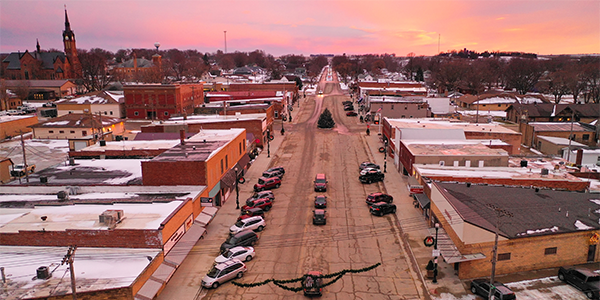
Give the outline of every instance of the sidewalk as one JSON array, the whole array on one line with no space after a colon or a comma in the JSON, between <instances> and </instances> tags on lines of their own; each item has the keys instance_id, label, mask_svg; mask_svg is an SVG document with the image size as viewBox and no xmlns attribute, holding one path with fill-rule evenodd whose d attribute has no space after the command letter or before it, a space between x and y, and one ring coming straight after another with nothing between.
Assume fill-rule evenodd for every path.
<instances>
[{"instance_id":1,"label":"sidewalk","mask_svg":"<svg viewBox=\"0 0 600 300\"><path fill-rule=\"evenodd\" d=\"M432 254L433 247L426 247L422 240L427 236L435 236L435 229L429 227L425 217L420 210L413 205L414 200L409 194L407 186L407 176L402 175L396 168L394 164L394 159L388 156L384 184L383 192L392 195L397 208L397 215L403 235L403 240L408 244L408 248L414 258L411 263L416 263L417 267L418 277L414 280L421 280L424 284L427 291L431 297L439 297L441 293L448 293L452 294L458 298L462 295L471 294L465 288L462 282L454 272L453 266L445 263L441 257L438 258L438 270L437 283L432 283L432 280L425 277L426 273L426 266L429 260L433 259ZM361 132L367 147L369 155L372 161L380 165L383 170L384 164L384 153L380 153L378 149L384 144L378 139L382 136L377 134L377 128L372 126L372 134L368 136Z\"/></svg>"}]
</instances>

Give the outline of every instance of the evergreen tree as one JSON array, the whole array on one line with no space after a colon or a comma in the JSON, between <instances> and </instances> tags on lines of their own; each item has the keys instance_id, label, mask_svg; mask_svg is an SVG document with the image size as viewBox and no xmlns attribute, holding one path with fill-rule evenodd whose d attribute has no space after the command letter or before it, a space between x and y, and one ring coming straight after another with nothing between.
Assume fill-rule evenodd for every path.
<instances>
[{"instance_id":1,"label":"evergreen tree","mask_svg":"<svg viewBox=\"0 0 600 300\"><path fill-rule=\"evenodd\" d=\"M335 125L335 123L329 110L326 108L320 116L318 122L318 128L333 128Z\"/></svg>"}]
</instances>

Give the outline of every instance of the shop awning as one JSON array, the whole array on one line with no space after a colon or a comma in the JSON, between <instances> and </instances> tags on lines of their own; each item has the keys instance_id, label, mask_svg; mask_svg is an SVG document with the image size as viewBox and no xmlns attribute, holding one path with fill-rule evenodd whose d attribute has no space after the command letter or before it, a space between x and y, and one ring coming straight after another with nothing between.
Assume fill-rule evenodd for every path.
<instances>
[{"instance_id":1,"label":"shop awning","mask_svg":"<svg viewBox=\"0 0 600 300\"><path fill-rule=\"evenodd\" d=\"M193 223L191 227L187 231L169 252L165 257L165 262L168 262L178 267L183 261L199 239L203 236L206 231L206 229L197 223Z\"/></svg>"},{"instance_id":2,"label":"shop awning","mask_svg":"<svg viewBox=\"0 0 600 300\"><path fill-rule=\"evenodd\" d=\"M422 209L426 209L429 208L431 200L427 197L427 195L421 193L419 194L413 194L414 199L417 200L417 201Z\"/></svg>"}]
</instances>

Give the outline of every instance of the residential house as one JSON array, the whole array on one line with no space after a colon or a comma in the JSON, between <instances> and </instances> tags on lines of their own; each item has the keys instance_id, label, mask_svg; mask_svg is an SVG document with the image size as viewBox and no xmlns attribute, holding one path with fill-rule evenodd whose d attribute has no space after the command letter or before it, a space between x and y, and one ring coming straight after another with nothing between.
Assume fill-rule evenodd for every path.
<instances>
[{"instance_id":1,"label":"residential house","mask_svg":"<svg viewBox=\"0 0 600 300\"><path fill-rule=\"evenodd\" d=\"M100 114L104 116L119 118L123 118L125 116L124 111L124 98L123 94L109 91L98 91L75 97L70 97L59 100L55 102L58 116L74 113L80 114L89 113L97 115Z\"/></svg>"},{"instance_id":2,"label":"residential house","mask_svg":"<svg viewBox=\"0 0 600 300\"><path fill-rule=\"evenodd\" d=\"M599 108L598 104L591 103L585 104L554 104L550 103L532 104L522 104L516 103L506 109L507 116L507 120L515 123L524 122L570 122L572 117L574 121L588 123L598 119L599 113Z\"/></svg>"},{"instance_id":3,"label":"residential house","mask_svg":"<svg viewBox=\"0 0 600 300\"><path fill-rule=\"evenodd\" d=\"M530 123L521 123L520 127L523 139L522 144L532 147L536 147L540 146L540 142L538 140L538 136L544 136L559 137L572 140L573 141L590 146L595 146L596 142L596 135L594 127L580 122L532 122Z\"/></svg>"},{"instance_id":4,"label":"residential house","mask_svg":"<svg viewBox=\"0 0 600 300\"><path fill-rule=\"evenodd\" d=\"M64 97L76 94L77 88L76 84L68 80L5 80L5 86L16 94L22 93L28 95L28 96L21 100L38 100L42 102L52 101Z\"/></svg>"},{"instance_id":5,"label":"residential house","mask_svg":"<svg viewBox=\"0 0 600 300\"><path fill-rule=\"evenodd\" d=\"M473 110L490 111L504 111L512 105L516 103L546 103L550 102L541 95L521 95L514 93L490 91L480 95L464 95L455 99L455 104L460 107Z\"/></svg>"},{"instance_id":6,"label":"residential house","mask_svg":"<svg viewBox=\"0 0 600 300\"><path fill-rule=\"evenodd\" d=\"M30 126L33 130L33 137L41 139L62 139L85 140L90 140L95 141L99 139L112 140L114 135L118 135L124 132L125 128L123 119L112 117L105 117L101 115L94 115L90 113L84 113L82 114L75 113L64 115L53 119Z\"/></svg>"}]
</instances>

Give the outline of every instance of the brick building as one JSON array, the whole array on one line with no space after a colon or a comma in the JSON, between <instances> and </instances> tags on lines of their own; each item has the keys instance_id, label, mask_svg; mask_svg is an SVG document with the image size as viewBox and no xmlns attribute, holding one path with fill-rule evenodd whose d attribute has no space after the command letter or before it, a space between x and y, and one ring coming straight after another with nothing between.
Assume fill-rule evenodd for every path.
<instances>
[{"instance_id":1,"label":"brick building","mask_svg":"<svg viewBox=\"0 0 600 300\"><path fill-rule=\"evenodd\" d=\"M599 113L599 109L598 105L593 103L583 104L555 104L551 103L533 104L525 104L515 103L506 109L507 116L507 120L516 123L524 121L531 122L570 122L571 118L572 118L577 122L589 123L598 119Z\"/></svg>"},{"instance_id":2,"label":"brick building","mask_svg":"<svg viewBox=\"0 0 600 300\"><path fill-rule=\"evenodd\" d=\"M91 139L96 140L102 137L107 140L112 140L114 135L118 135L124 132L124 122L121 118L108 117L104 117L100 115L93 115L89 113L80 114L72 113L30 126L33 130L33 134L34 138L47 139Z\"/></svg>"},{"instance_id":3,"label":"brick building","mask_svg":"<svg viewBox=\"0 0 600 300\"><path fill-rule=\"evenodd\" d=\"M62 33L63 38L64 52L42 52L39 42L36 43L36 52L29 52L27 49L24 53L18 52L10 53L2 62L2 77L8 79L17 80L46 79L50 80L59 79L81 78L81 66L77 54L75 35L71 28L66 9L65 10L65 28Z\"/></svg>"},{"instance_id":4,"label":"brick building","mask_svg":"<svg viewBox=\"0 0 600 300\"><path fill-rule=\"evenodd\" d=\"M362 81L358 83L359 93L361 97L370 96L385 96L383 95L392 96L427 96L427 89L423 82L382 82L366 81Z\"/></svg>"},{"instance_id":5,"label":"brick building","mask_svg":"<svg viewBox=\"0 0 600 300\"><path fill-rule=\"evenodd\" d=\"M22 90L28 95L24 100L38 100L41 102L45 102L76 94L76 85L72 82L68 80L60 80L5 80L4 83L7 88L14 92Z\"/></svg>"},{"instance_id":6,"label":"brick building","mask_svg":"<svg viewBox=\"0 0 600 300\"><path fill-rule=\"evenodd\" d=\"M123 88L124 92L126 117L129 119L149 119L166 120L173 116L182 115L190 115L194 113L194 108L203 102L203 88L201 83L199 84L153 84L125 85Z\"/></svg>"},{"instance_id":7,"label":"brick building","mask_svg":"<svg viewBox=\"0 0 600 300\"><path fill-rule=\"evenodd\" d=\"M431 112L428 104L423 97L405 97L383 96L368 96L365 106L372 114L378 114L383 117L394 118L425 118L431 116Z\"/></svg>"},{"instance_id":8,"label":"brick building","mask_svg":"<svg viewBox=\"0 0 600 300\"><path fill-rule=\"evenodd\" d=\"M107 91L97 91L73 98L66 98L55 101L58 116L75 113L80 114L86 113L99 114L109 117L121 118L124 117L123 95Z\"/></svg>"},{"instance_id":9,"label":"brick building","mask_svg":"<svg viewBox=\"0 0 600 300\"><path fill-rule=\"evenodd\" d=\"M522 134L522 144L526 145L535 148L542 146L537 136L543 136L556 137L568 139L590 146L596 146L596 135L594 127L580 122L533 122L529 123L520 123L520 130Z\"/></svg>"},{"instance_id":10,"label":"brick building","mask_svg":"<svg viewBox=\"0 0 600 300\"><path fill-rule=\"evenodd\" d=\"M29 127L38 123L38 117L35 115L27 115L23 116L0 116L0 141L10 137L14 137L19 135L22 133L27 133L33 130Z\"/></svg>"},{"instance_id":11,"label":"brick building","mask_svg":"<svg viewBox=\"0 0 600 300\"><path fill-rule=\"evenodd\" d=\"M600 208L597 197L591 194L540 189L439 182L433 182L430 191L426 190L431 200L431 225L437 223L441 224L439 249L443 258L447 263L454 264L454 268L460 279L487 277L491 272L490 260L497 226L499 235L496 270L497 275L586 263L600 262L600 256L597 237L600 233L600 226L597 212Z\"/></svg>"}]
</instances>

